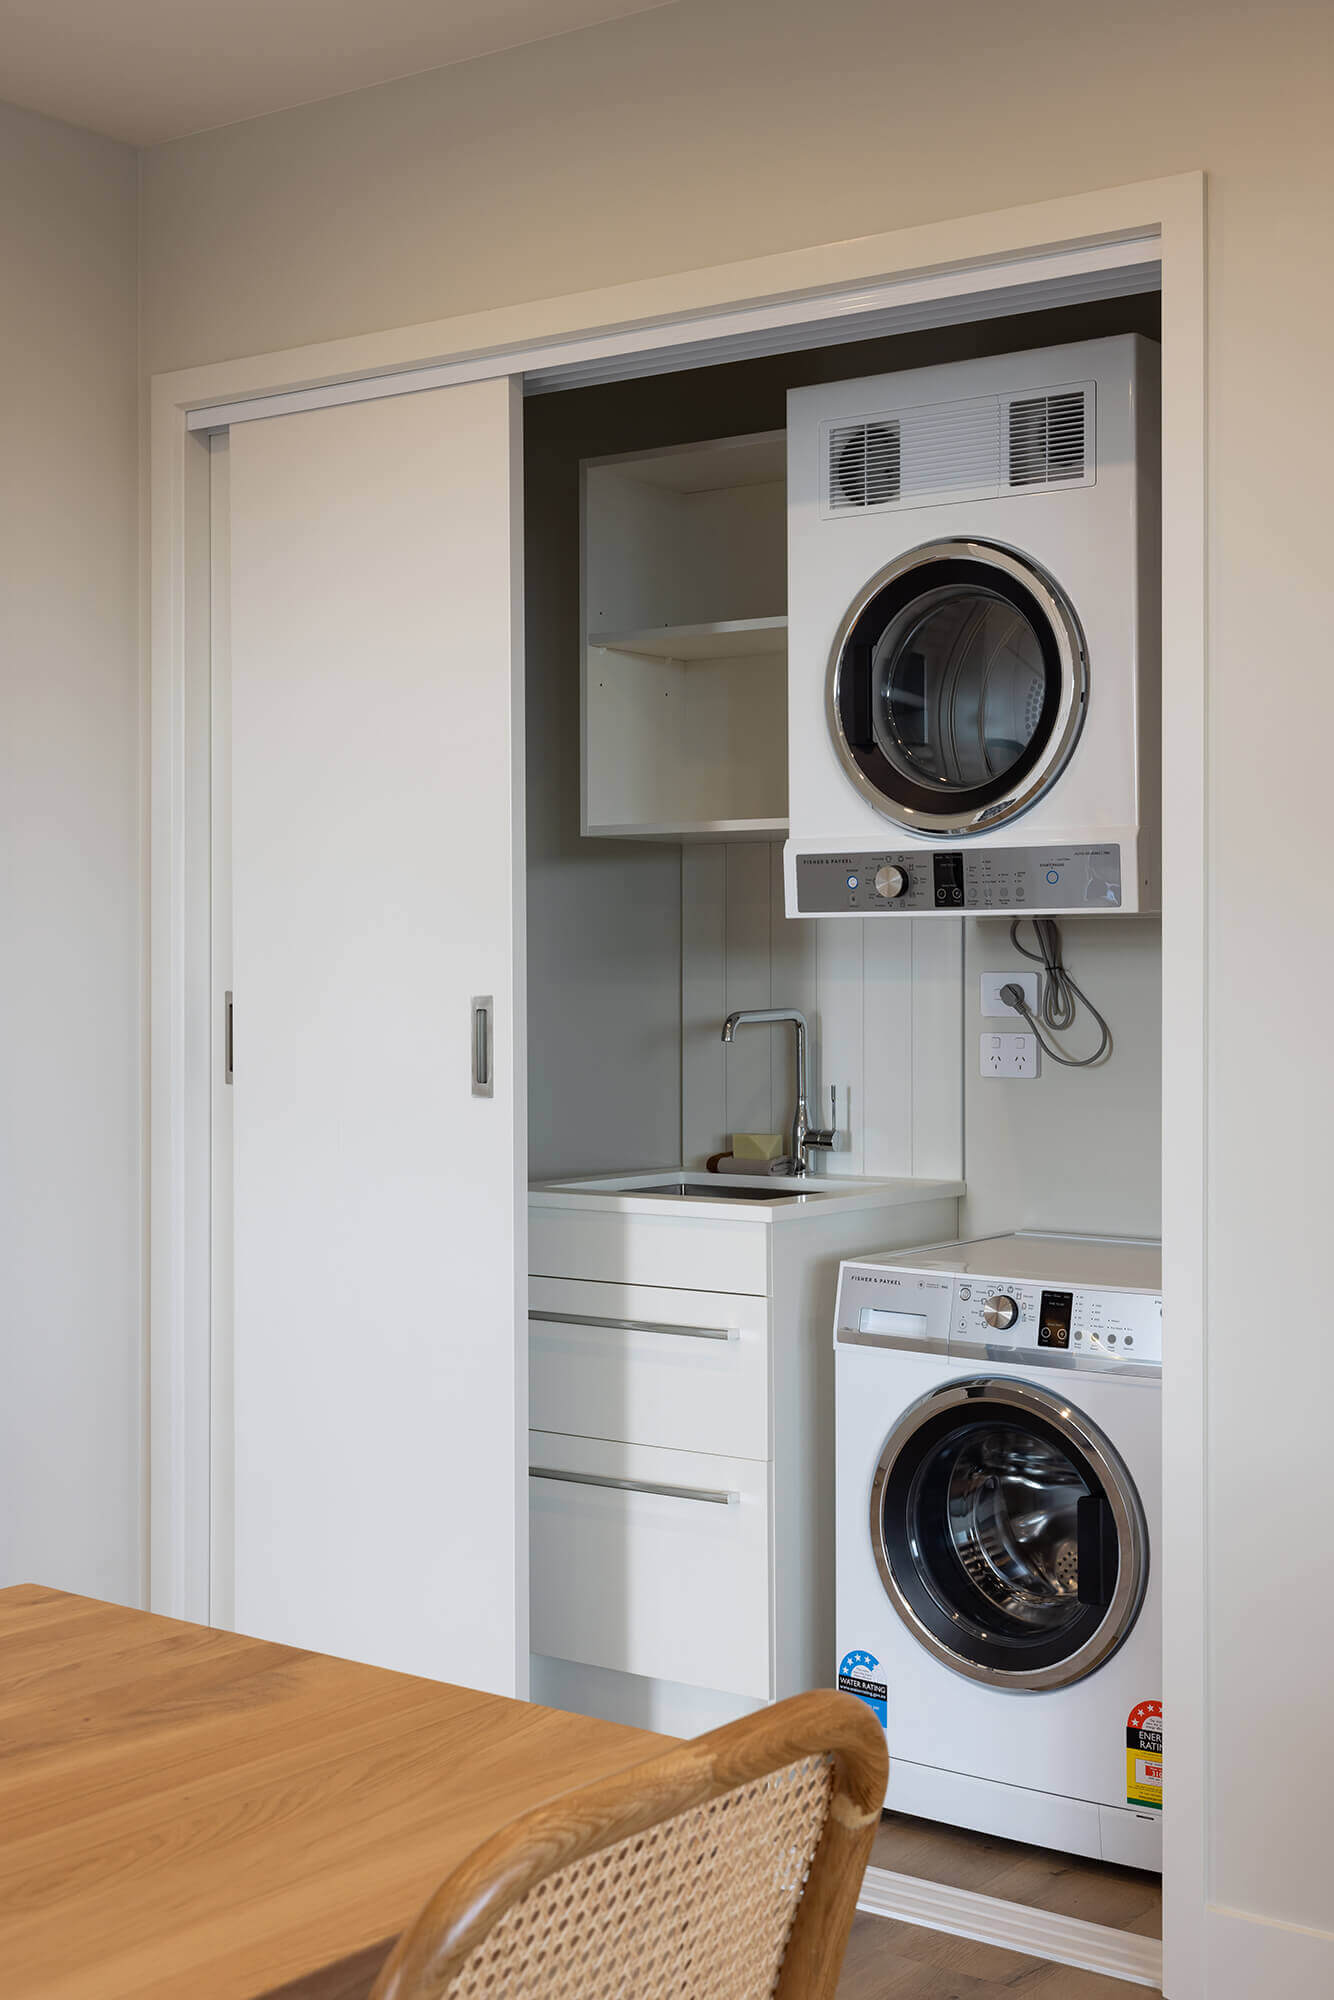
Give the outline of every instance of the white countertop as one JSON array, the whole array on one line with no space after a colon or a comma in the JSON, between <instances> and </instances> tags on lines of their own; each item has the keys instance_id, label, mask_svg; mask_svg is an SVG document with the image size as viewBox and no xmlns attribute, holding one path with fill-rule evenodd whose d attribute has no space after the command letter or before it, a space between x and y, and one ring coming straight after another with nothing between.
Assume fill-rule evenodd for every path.
<instances>
[{"instance_id":1,"label":"white countertop","mask_svg":"<svg viewBox=\"0 0 1334 2000\"><path fill-rule=\"evenodd\" d=\"M873 1179L815 1174L799 1179L783 1176L713 1175L672 1166L621 1174L531 1184L529 1205L547 1208L590 1208L611 1213L772 1223L820 1213L909 1206L915 1203L958 1198L965 1193L964 1181L908 1178ZM644 1191L670 1180L681 1180L705 1190L705 1198ZM730 1186L759 1189L776 1199L741 1199L722 1193L708 1199L709 1188ZM795 1194L799 1199L777 1198Z\"/></svg>"}]
</instances>

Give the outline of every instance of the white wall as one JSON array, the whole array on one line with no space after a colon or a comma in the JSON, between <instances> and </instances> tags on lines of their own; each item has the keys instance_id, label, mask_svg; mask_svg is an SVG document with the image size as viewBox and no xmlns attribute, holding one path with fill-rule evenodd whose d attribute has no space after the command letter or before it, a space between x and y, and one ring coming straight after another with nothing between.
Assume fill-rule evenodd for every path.
<instances>
[{"instance_id":1,"label":"white wall","mask_svg":"<svg viewBox=\"0 0 1334 2000\"><path fill-rule=\"evenodd\" d=\"M0 1585L29 1579L128 1602L140 1597L141 1239L139 676L137 644L136 161L130 149L0 105L0 365L6 404L0 483L0 942L4 995L0 1058Z\"/></svg>"},{"instance_id":2,"label":"white wall","mask_svg":"<svg viewBox=\"0 0 1334 2000\"><path fill-rule=\"evenodd\" d=\"M1112 10L1052 0L910 8L853 0L683 0L677 5L562 40L163 147L144 162L144 335L149 366L171 367L1203 167L1209 173L1210 959L1209 1527L1208 1880L1218 1993L1247 1994L1226 1910L1324 1933L1310 1948L1334 1957L1328 1870L1334 1827L1328 1676L1334 1621L1323 1548L1332 1349L1322 1310L1286 1312L1277 1346L1272 1273L1293 1301L1323 1298L1332 1181L1327 1073L1321 1062L1329 952L1321 862L1327 837L1321 746L1334 735L1334 675L1330 675L1327 438L1334 427L1334 268L1325 252L1334 190L1334 12L1321 0L1222 9L1203 0L1123 0ZM1290 1932L1264 1943L1276 1965Z\"/></svg>"},{"instance_id":3,"label":"white wall","mask_svg":"<svg viewBox=\"0 0 1334 2000\"><path fill-rule=\"evenodd\" d=\"M980 1015L980 975L983 971L1038 971L1011 946L1008 923L985 919L965 925L965 1019L963 1043L967 1196L961 1207L961 1229L971 1237L1022 1227L1157 1237L1161 1231L1161 956L1159 923L1154 919L1093 917L1062 922L1063 960L1072 976L1108 1020L1115 1041L1110 1060L1085 1070L1063 1068L1043 1055L1035 1081L1000 1081L981 1077L978 1054L980 1032L1023 1025ZM1051 1040L1077 1057L1095 1050L1099 1033L1082 1009L1073 1029ZM1020 941L1029 951L1035 947L1027 924Z\"/></svg>"}]
</instances>

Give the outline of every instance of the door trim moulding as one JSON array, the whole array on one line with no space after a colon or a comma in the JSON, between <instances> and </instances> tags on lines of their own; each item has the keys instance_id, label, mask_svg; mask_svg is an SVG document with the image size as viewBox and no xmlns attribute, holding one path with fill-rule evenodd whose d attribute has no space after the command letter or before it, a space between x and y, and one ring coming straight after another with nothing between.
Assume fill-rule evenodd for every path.
<instances>
[{"instance_id":1,"label":"door trim moulding","mask_svg":"<svg viewBox=\"0 0 1334 2000\"><path fill-rule=\"evenodd\" d=\"M504 347L418 367L336 378L305 387L196 406L187 413L188 429L209 431L272 416L416 392L514 372L521 361L526 394L543 393L816 346L840 344L940 325L1014 314L1161 288L1159 233L1154 229L1072 249L1060 249L922 276L903 276L832 292L769 299L734 309L580 335L532 346L521 356Z\"/></svg>"},{"instance_id":2,"label":"door trim moulding","mask_svg":"<svg viewBox=\"0 0 1334 2000\"><path fill-rule=\"evenodd\" d=\"M210 1184L209 1076L213 1036L200 1025L200 895L208 895L209 855L200 853L200 787L207 783L208 592L209 578L209 433L312 393L327 403L405 391L394 379L412 371L452 370L441 381L520 373L541 391L622 372L654 372L718 357L728 339L750 354L839 340L861 315L900 311L919 327L1004 308L1031 310L1090 278L1124 289L1128 269L1163 287L1164 1031L1164 1291L1170 1296L1174 1337L1164 1374L1166 1634L1165 1696L1173 1711L1172 1810L1164 1828L1168 1878L1167 1987L1180 1998L1204 1992L1208 1906L1206 1757L1209 1710L1205 1615L1208 939L1205 179L1191 173L880 234L155 376L150 385L150 593L144 682L149 692L149 1447L151 1604L174 1615L208 1618L207 1505L209 1328L209 1241L199 1189Z\"/></svg>"}]
</instances>

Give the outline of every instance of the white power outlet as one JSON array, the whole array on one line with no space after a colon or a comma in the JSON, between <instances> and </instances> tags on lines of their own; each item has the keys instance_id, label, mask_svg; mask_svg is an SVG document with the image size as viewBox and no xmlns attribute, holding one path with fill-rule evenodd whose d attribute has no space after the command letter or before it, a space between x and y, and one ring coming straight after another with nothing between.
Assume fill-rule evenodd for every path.
<instances>
[{"instance_id":1,"label":"white power outlet","mask_svg":"<svg viewBox=\"0 0 1334 2000\"><path fill-rule=\"evenodd\" d=\"M982 972L981 977L981 1013L983 1017L1009 1016L1013 1018L1021 1018L1015 1009L999 997L1001 988L1010 984L1019 985L1031 1012L1036 1013L1038 1002L1038 976L1037 972L1010 971L1006 972Z\"/></svg>"},{"instance_id":2,"label":"white power outlet","mask_svg":"<svg viewBox=\"0 0 1334 2000\"><path fill-rule=\"evenodd\" d=\"M1035 1078L1038 1074L1039 1055L1037 1037L1031 1033L999 1033L983 1032L980 1037L980 1072L983 1077L1018 1079Z\"/></svg>"}]
</instances>

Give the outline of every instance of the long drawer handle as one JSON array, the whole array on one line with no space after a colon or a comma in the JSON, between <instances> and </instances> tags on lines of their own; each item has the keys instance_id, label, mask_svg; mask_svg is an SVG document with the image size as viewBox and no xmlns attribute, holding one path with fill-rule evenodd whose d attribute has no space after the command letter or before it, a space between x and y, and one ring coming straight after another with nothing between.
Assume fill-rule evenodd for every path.
<instances>
[{"instance_id":1,"label":"long drawer handle","mask_svg":"<svg viewBox=\"0 0 1334 2000\"><path fill-rule=\"evenodd\" d=\"M726 1506L739 1504L740 1495L734 1491L684 1486L537 1466L529 1467L530 1478L606 1488L653 1496L673 1498Z\"/></svg>"},{"instance_id":2,"label":"long drawer handle","mask_svg":"<svg viewBox=\"0 0 1334 2000\"><path fill-rule=\"evenodd\" d=\"M674 1336L726 1341L739 1339L739 1329L652 1322L540 1310L529 1310L528 1321L556 1325L583 1326L621 1332L643 1332Z\"/></svg>"}]
</instances>

